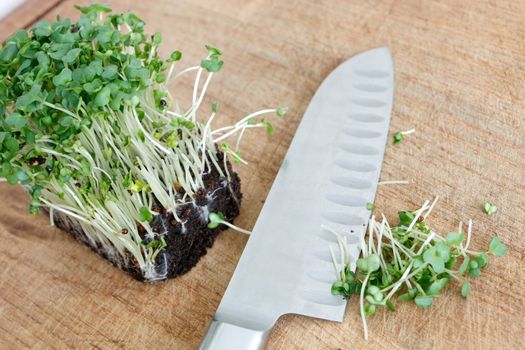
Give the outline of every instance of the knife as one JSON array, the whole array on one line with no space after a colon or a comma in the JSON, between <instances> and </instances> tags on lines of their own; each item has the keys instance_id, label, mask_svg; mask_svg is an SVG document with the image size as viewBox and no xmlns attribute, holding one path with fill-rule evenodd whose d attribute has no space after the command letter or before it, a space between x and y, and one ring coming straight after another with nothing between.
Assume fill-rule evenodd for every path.
<instances>
[{"instance_id":1,"label":"knife","mask_svg":"<svg viewBox=\"0 0 525 350\"><path fill-rule=\"evenodd\" d=\"M200 350L259 350L265 348L271 330L280 316L291 313L342 322L347 300L331 295L331 284L336 280L328 246L336 243L335 238L322 227L328 227L348 239L352 270L360 252L360 242L363 238L370 213L366 206L374 200L384 153L392 110L394 78L392 59L388 48L377 48L357 55L337 67L323 82L315 94L303 117L227 289L200 346Z\"/></svg>"}]
</instances>

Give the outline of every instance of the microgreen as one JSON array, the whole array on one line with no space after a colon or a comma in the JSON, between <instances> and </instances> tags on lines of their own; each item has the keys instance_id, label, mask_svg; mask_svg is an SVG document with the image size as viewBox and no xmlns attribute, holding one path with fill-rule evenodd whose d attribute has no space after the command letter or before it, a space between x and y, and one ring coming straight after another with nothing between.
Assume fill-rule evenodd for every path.
<instances>
[{"instance_id":1,"label":"microgreen","mask_svg":"<svg viewBox=\"0 0 525 350\"><path fill-rule=\"evenodd\" d=\"M223 55L221 51L215 48L208 45L206 45L207 51L208 49L209 54L207 58L201 62L201 67L205 69L209 72L211 73L218 72L222 67L224 63L221 59L220 61L220 56Z\"/></svg>"},{"instance_id":2,"label":"microgreen","mask_svg":"<svg viewBox=\"0 0 525 350\"><path fill-rule=\"evenodd\" d=\"M497 211L497 206L487 201L486 200L483 204L483 208L486 214L490 216L491 215L495 214Z\"/></svg>"},{"instance_id":3,"label":"microgreen","mask_svg":"<svg viewBox=\"0 0 525 350\"><path fill-rule=\"evenodd\" d=\"M152 213L150 211L147 207L142 207L139 209L140 217L140 221L143 222L148 222L152 221L153 217Z\"/></svg>"},{"instance_id":4,"label":"microgreen","mask_svg":"<svg viewBox=\"0 0 525 350\"><path fill-rule=\"evenodd\" d=\"M155 239L151 240L148 244L147 242L146 246L148 248L161 250L164 249L167 245L166 241L165 241L164 237L159 238L161 239Z\"/></svg>"},{"instance_id":5,"label":"microgreen","mask_svg":"<svg viewBox=\"0 0 525 350\"><path fill-rule=\"evenodd\" d=\"M125 263L137 263L147 279L159 279L153 266L155 258L164 244L142 244L144 234L151 239L157 235L149 224L153 220L152 205L157 202L169 213L176 213L178 207L193 202L195 194L205 186L203 176L213 170L224 180L230 179L228 160L243 162L239 155L239 145L246 129L264 128L269 132L274 130L268 118L284 115L285 108L266 109L247 115L233 125L214 129L211 124L217 113L217 104L212 105L212 114L201 112L201 105L212 77L223 66L222 51L206 45L207 55L200 64L176 72L183 54L175 49L166 60L157 51L162 39L161 33L146 34L144 21L133 13L112 14L109 7L95 3L85 6L77 6L81 13L77 23L60 17L54 22L40 21L29 30L18 30L0 49L0 177L10 183L23 185L31 196L29 210L36 215L42 206L49 210L52 223L54 213L59 212L80 223L90 244L103 247L105 251L118 253ZM182 76L195 73L192 101L178 101L167 91ZM233 136L237 137L235 147L217 148ZM224 220L221 224L234 226ZM130 234L120 235L123 229Z\"/></svg>"},{"instance_id":6,"label":"microgreen","mask_svg":"<svg viewBox=\"0 0 525 350\"><path fill-rule=\"evenodd\" d=\"M393 137L393 144L395 144L399 143L403 140L404 136L405 135L401 132L396 132Z\"/></svg>"},{"instance_id":7,"label":"microgreen","mask_svg":"<svg viewBox=\"0 0 525 350\"><path fill-rule=\"evenodd\" d=\"M469 295L470 291L470 282L467 280L466 279L463 283L461 290L461 295L466 298Z\"/></svg>"},{"instance_id":8,"label":"microgreen","mask_svg":"<svg viewBox=\"0 0 525 350\"><path fill-rule=\"evenodd\" d=\"M361 271L366 272L373 272L379 269L380 265L380 260L378 255L376 254L372 254L365 257L361 258L357 260L357 266Z\"/></svg>"},{"instance_id":9,"label":"microgreen","mask_svg":"<svg viewBox=\"0 0 525 350\"><path fill-rule=\"evenodd\" d=\"M507 251L507 246L502 243L498 237L493 237L490 242L489 247L489 251L492 255L497 256L503 256L505 255Z\"/></svg>"},{"instance_id":10,"label":"microgreen","mask_svg":"<svg viewBox=\"0 0 525 350\"><path fill-rule=\"evenodd\" d=\"M211 214L210 212L208 219L209 219L208 228L213 229L218 227L224 220L224 216L222 213L218 212L217 213L213 212Z\"/></svg>"},{"instance_id":11,"label":"microgreen","mask_svg":"<svg viewBox=\"0 0 525 350\"><path fill-rule=\"evenodd\" d=\"M276 111L276 115L279 117L283 117L286 113L288 109L287 107L278 107Z\"/></svg>"},{"instance_id":12,"label":"microgreen","mask_svg":"<svg viewBox=\"0 0 525 350\"><path fill-rule=\"evenodd\" d=\"M376 207L377 206L373 203L370 203L370 202L366 204L366 206L367 210L371 211L375 209Z\"/></svg>"},{"instance_id":13,"label":"microgreen","mask_svg":"<svg viewBox=\"0 0 525 350\"><path fill-rule=\"evenodd\" d=\"M407 135L411 134L415 132L415 129L409 129L411 130L403 131L399 131L394 134L393 139L393 144L397 144L401 142L404 138L406 134Z\"/></svg>"},{"instance_id":14,"label":"microgreen","mask_svg":"<svg viewBox=\"0 0 525 350\"><path fill-rule=\"evenodd\" d=\"M445 237L430 228L426 221L438 198L430 206L428 201L417 211L402 211L398 213L399 222L397 226L390 226L384 215L379 223L373 215L369 221L368 242L362 241L361 257L355 261L358 273L351 271L346 238L329 229L337 239L341 257L340 261L337 260L331 246L330 250L337 277L331 288L331 294L349 298L354 294L359 294L360 311L366 340L368 336L366 317L374 315L382 306L395 311L394 301L412 301L420 307L430 307L435 303L446 286L457 280L461 286L461 295L466 298L470 294L471 284L466 277L478 277L489 264L489 253L495 256L503 256L508 249L497 237L493 237L487 252L477 252L469 248L472 232L472 222L469 221L467 233L463 232L461 223L457 232L451 232Z\"/></svg>"}]
</instances>

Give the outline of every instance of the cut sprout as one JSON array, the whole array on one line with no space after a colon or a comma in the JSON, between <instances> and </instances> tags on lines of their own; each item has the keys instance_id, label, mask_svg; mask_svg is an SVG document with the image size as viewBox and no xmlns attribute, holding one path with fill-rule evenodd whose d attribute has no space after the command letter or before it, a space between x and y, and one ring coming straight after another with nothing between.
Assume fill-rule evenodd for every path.
<instances>
[{"instance_id":1,"label":"cut sprout","mask_svg":"<svg viewBox=\"0 0 525 350\"><path fill-rule=\"evenodd\" d=\"M429 307L451 278L462 284L461 295L466 298L470 290L470 284L465 276L475 277L479 276L480 270L488 266L488 253L498 257L504 255L507 249L497 237L492 238L489 249L484 252L469 250L472 234L472 220L468 221L466 240L463 230L463 223L459 223L457 232L451 232L447 235L440 234L430 228L425 221L438 200L437 196L432 203L426 200L419 210L399 212L400 224L392 228L383 214L380 222L373 216L369 219L367 232L360 242L361 256L357 261L350 261L349 249L345 235L339 234L329 228L323 228L334 234L341 258L337 259L332 245L329 249L335 271L335 281L332 287L332 294L348 298L353 294L359 294L359 308L363 326L364 338L368 340L368 327L366 318L376 313L377 307L387 307L392 311L396 310L392 299L400 290L404 290L404 294L398 295L396 300L405 301L413 300L418 306ZM358 273L352 271L353 264L357 265Z\"/></svg>"}]
</instances>

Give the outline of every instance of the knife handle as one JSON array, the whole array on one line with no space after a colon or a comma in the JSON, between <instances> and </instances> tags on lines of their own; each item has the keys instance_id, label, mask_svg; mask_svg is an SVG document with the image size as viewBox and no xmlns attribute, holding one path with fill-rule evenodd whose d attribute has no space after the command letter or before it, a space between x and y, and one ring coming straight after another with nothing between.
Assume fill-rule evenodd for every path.
<instances>
[{"instance_id":1,"label":"knife handle","mask_svg":"<svg viewBox=\"0 0 525 350\"><path fill-rule=\"evenodd\" d=\"M237 326L229 323L218 321L214 319L210 325L199 347L199 350L264 350L266 346L271 329L265 331L255 330Z\"/></svg>"}]
</instances>

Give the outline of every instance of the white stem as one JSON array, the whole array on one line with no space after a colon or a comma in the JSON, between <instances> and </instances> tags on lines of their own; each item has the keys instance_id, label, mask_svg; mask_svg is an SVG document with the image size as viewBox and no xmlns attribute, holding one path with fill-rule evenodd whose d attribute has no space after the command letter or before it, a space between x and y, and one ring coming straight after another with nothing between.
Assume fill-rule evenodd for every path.
<instances>
[{"instance_id":1,"label":"white stem","mask_svg":"<svg viewBox=\"0 0 525 350\"><path fill-rule=\"evenodd\" d=\"M364 306L364 295L366 287L370 274L367 274L365 278L361 287L360 296L360 312L363 325L364 337L365 340L368 340L368 329L366 320L366 316Z\"/></svg>"},{"instance_id":2,"label":"white stem","mask_svg":"<svg viewBox=\"0 0 525 350\"><path fill-rule=\"evenodd\" d=\"M409 181L407 180L385 180L387 181L382 181L378 182L378 185L384 185L401 184L409 184Z\"/></svg>"},{"instance_id":3,"label":"white stem","mask_svg":"<svg viewBox=\"0 0 525 350\"><path fill-rule=\"evenodd\" d=\"M249 235L251 234L251 231L245 230L234 225L226 221L221 221L220 223L225 225L239 232Z\"/></svg>"}]
</instances>

